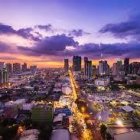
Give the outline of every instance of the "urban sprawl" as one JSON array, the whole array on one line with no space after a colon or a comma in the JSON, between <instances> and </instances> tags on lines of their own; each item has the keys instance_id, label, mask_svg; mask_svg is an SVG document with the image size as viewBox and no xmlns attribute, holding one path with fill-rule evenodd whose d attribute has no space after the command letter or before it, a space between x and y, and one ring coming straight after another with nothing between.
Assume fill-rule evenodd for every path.
<instances>
[{"instance_id":1,"label":"urban sprawl","mask_svg":"<svg viewBox=\"0 0 140 140\"><path fill-rule=\"evenodd\" d=\"M64 68L38 68L36 65L28 67L26 63L22 64L18 63L13 64L9 63L0 62L0 140L139 140L140 138L140 62L130 62L129 58L125 58L124 60L117 60L111 67L106 60L100 60L97 66L93 65L91 60L87 57L82 58L81 56L73 56L72 61L72 65L70 65L70 59L64 59Z\"/></svg>"}]
</instances>

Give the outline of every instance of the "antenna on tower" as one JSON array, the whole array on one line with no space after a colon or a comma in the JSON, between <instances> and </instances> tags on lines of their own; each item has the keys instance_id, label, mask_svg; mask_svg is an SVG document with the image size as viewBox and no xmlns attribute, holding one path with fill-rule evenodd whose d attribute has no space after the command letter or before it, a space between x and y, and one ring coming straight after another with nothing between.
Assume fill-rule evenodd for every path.
<instances>
[{"instance_id":1,"label":"antenna on tower","mask_svg":"<svg viewBox=\"0 0 140 140\"><path fill-rule=\"evenodd\" d=\"M103 54L101 48L101 43L99 43L99 48L101 53L100 56L101 60L103 58Z\"/></svg>"}]
</instances>

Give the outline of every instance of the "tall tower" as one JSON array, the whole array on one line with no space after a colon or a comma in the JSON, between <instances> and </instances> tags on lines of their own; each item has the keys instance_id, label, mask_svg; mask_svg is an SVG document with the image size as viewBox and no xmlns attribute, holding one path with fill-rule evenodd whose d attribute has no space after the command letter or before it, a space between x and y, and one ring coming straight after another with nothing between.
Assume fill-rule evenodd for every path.
<instances>
[{"instance_id":1,"label":"tall tower","mask_svg":"<svg viewBox=\"0 0 140 140\"><path fill-rule=\"evenodd\" d=\"M69 60L68 59L64 59L64 70L67 72L69 69Z\"/></svg>"},{"instance_id":2,"label":"tall tower","mask_svg":"<svg viewBox=\"0 0 140 140\"><path fill-rule=\"evenodd\" d=\"M87 67L88 57L84 57L84 74L86 77L87 73Z\"/></svg>"},{"instance_id":3,"label":"tall tower","mask_svg":"<svg viewBox=\"0 0 140 140\"><path fill-rule=\"evenodd\" d=\"M73 56L73 70L76 71L81 71L81 56Z\"/></svg>"},{"instance_id":4,"label":"tall tower","mask_svg":"<svg viewBox=\"0 0 140 140\"><path fill-rule=\"evenodd\" d=\"M26 72L27 70L27 63L24 63L22 66L22 72Z\"/></svg>"},{"instance_id":5,"label":"tall tower","mask_svg":"<svg viewBox=\"0 0 140 140\"><path fill-rule=\"evenodd\" d=\"M99 61L99 75L108 75L109 73L109 66L107 62L108 61L101 61L103 60Z\"/></svg>"},{"instance_id":6,"label":"tall tower","mask_svg":"<svg viewBox=\"0 0 140 140\"><path fill-rule=\"evenodd\" d=\"M129 74L129 58L125 58L124 61L124 69L125 75Z\"/></svg>"},{"instance_id":7,"label":"tall tower","mask_svg":"<svg viewBox=\"0 0 140 140\"><path fill-rule=\"evenodd\" d=\"M6 66L7 70L9 74L12 74L13 70L12 68L12 64L11 63L7 63Z\"/></svg>"},{"instance_id":8,"label":"tall tower","mask_svg":"<svg viewBox=\"0 0 140 140\"><path fill-rule=\"evenodd\" d=\"M6 68L2 68L4 69L0 69L0 84L4 84L8 82L8 72Z\"/></svg>"},{"instance_id":9,"label":"tall tower","mask_svg":"<svg viewBox=\"0 0 140 140\"><path fill-rule=\"evenodd\" d=\"M13 66L13 71L15 74L19 74L21 71L21 67L20 63L14 63Z\"/></svg>"}]
</instances>

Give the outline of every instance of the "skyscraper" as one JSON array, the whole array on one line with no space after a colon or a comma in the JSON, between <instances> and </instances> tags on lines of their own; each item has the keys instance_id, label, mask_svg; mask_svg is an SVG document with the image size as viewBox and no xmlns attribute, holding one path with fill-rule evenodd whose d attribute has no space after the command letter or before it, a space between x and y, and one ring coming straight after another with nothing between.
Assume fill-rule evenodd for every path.
<instances>
[{"instance_id":1,"label":"skyscraper","mask_svg":"<svg viewBox=\"0 0 140 140\"><path fill-rule=\"evenodd\" d=\"M4 62L0 62L0 69L3 69L5 67L5 63Z\"/></svg>"},{"instance_id":2,"label":"skyscraper","mask_svg":"<svg viewBox=\"0 0 140 140\"><path fill-rule=\"evenodd\" d=\"M108 75L109 73L109 66L107 62L108 61L101 61L103 60L99 61L99 67L98 65L99 75Z\"/></svg>"},{"instance_id":3,"label":"skyscraper","mask_svg":"<svg viewBox=\"0 0 140 140\"><path fill-rule=\"evenodd\" d=\"M0 69L0 84L4 84L8 82L8 73L6 68L2 68L4 69Z\"/></svg>"},{"instance_id":4,"label":"skyscraper","mask_svg":"<svg viewBox=\"0 0 140 140\"><path fill-rule=\"evenodd\" d=\"M130 72L129 70L130 74L140 74L140 62L132 62L129 66L129 68Z\"/></svg>"},{"instance_id":5,"label":"skyscraper","mask_svg":"<svg viewBox=\"0 0 140 140\"><path fill-rule=\"evenodd\" d=\"M12 64L11 63L7 63L6 66L7 70L9 74L12 74L13 70L12 69Z\"/></svg>"},{"instance_id":6,"label":"skyscraper","mask_svg":"<svg viewBox=\"0 0 140 140\"><path fill-rule=\"evenodd\" d=\"M86 72L87 68L87 65L88 57L84 57L84 74L86 77L87 74L87 70Z\"/></svg>"},{"instance_id":7,"label":"skyscraper","mask_svg":"<svg viewBox=\"0 0 140 140\"><path fill-rule=\"evenodd\" d=\"M6 68L3 68L3 83L7 83L8 81L8 72Z\"/></svg>"},{"instance_id":8,"label":"skyscraper","mask_svg":"<svg viewBox=\"0 0 140 140\"><path fill-rule=\"evenodd\" d=\"M112 71L112 75L117 76L117 75L121 75L122 69L122 62L123 61L119 60L117 62L113 64Z\"/></svg>"},{"instance_id":9,"label":"skyscraper","mask_svg":"<svg viewBox=\"0 0 140 140\"><path fill-rule=\"evenodd\" d=\"M124 61L124 69L125 75L129 74L129 58L125 58Z\"/></svg>"},{"instance_id":10,"label":"skyscraper","mask_svg":"<svg viewBox=\"0 0 140 140\"><path fill-rule=\"evenodd\" d=\"M14 63L13 66L13 73L18 74L21 72L21 67L20 63Z\"/></svg>"},{"instance_id":11,"label":"skyscraper","mask_svg":"<svg viewBox=\"0 0 140 140\"><path fill-rule=\"evenodd\" d=\"M81 56L73 56L73 70L76 71L81 71Z\"/></svg>"},{"instance_id":12,"label":"skyscraper","mask_svg":"<svg viewBox=\"0 0 140 140\"><path fill-rule=\"evenodd\" d=\"M22 72L26 72L27 70L27 63L24 63L22 66Z\"/></svg>"},{"instance_id":13,"label":"skyscraper","mask_svg":"<svg viewBox=\"0 0 140 140\"><path fill-rule=\"evenodd\" d=\"M92 69L93 71L92 66L92 61L87 61L86 64L86 76L88 79L92 77L93 73Z\"/></svg>"},{"instance_id":14,"label":"skyscraper","mask_svg":"<svg viewBox=\"0 0 140 140\"><path fill-rule=\"evenodd\" d=\"M69 68L69 60L68 59L64 59L64 70L67 72Z\"/></svg>"},{"instance_id":15,"label":"skyscraper","mask_svg":"<svg viewBox=\"0 0 140 140\"><path fill-rule=\"evenodd\" d=\"M84 72L85 78L89 78L88 79L92 77L93 73L92 65L92 61L89 61L87 57L84 57Z\"/></svg>"}]
</instances>

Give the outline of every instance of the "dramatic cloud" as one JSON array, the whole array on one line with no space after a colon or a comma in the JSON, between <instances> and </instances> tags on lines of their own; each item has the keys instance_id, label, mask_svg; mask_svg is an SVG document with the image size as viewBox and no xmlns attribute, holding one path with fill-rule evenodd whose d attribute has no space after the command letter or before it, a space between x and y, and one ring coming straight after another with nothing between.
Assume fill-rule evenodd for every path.
<instances>
[{"instance_id":1,"label":"dramatic cloud","mask_svg":"<svg viewBox=\"0 0 140 140\"><path fill-rule=\"evenodd\" d=\"M86 32L81 29L76 30L75 28L74 30L70 31L69 36L73 36L78 37L85 35L89 35L91 33Z\"/></svg>"},{"instance_id":2,"label":"dramatic cloud","mask_svg":"<svg viewBox=\"0 0 140 140\"><path fill-rule=\"evenodd\" d=\"M134 58L140 58L140 45L139 43L131 44L120 43L114 44L100 44L100 45L98 44L91 43L87 44L81 45L77 47L73 50L64 52L65 55L70 56L76 55L87 56L93 59L100 59L101 57L101 53L104 59L109 58L116 57L123 58L127 57Z\"/></svg>"},{"instance_id":3,"label":"dramatic cloud","mask_svg":"<svg viewBox=\"0 0 140 140\"><path fill-rule=\"evenodd\" d=\"M2 24L1 22L0 25L0 34L13 34L17 32L12 28L12 26Z\"/></svg>"},{"instance_id":4,"label":"dramatic cloud","mask_svg":"<svg viewBox=\"0 0 140 140\"><path fill-rule=\"evenodd\" d=\"M31 43L31 45L21 45L26 43L16 43L18 44L13 43L9 43L9 45L5 40L5 44L2 40L0 43L0 53L16 54L20 56L20 55L30 57L34 57L39 58L39 61L43 60L44 56L48 61L48 57L53 60L58 60L58 61L66 56L69 57L75 55L87 56L92 59L99 59L103 53L103 59L117 57L123 58L125 57L136 58L140 58L140 44L139 42L131 43L123 43L105 44L101 44L89 43L81 45L76 41L74 37L78 37L89 33L86 33L82 30L73 30L70 32L66 34L61 34L53 35L46 37L42 37L42 35L37 31L33 28L22 28L18 30L13 29L11 26L0 24L0 36L7 34L3 38L9 37L13 35L13 41L18 39L14 35L19 36L25 39L29 42L30 40L34 40L35 43ZM114 34L115 36L119 37L136 36L138 40L139 33L138 29L136 35L136 31L134 35L134 27L130 26L125 23L119 23L121 24L111 24L107 25L99 31L102 33L110 32ZM38 25L37 29L38 28L42 28L44 30L51 28L51 25L45 26ZM130 32L127 28L131 28L131 35ZM10 55L9 57L4 60L11 58L10 57ZM123 27L124 25L125 24L125 27ZM21 42L20 38L19 41Z\"/></svg>"},{"instance_id":5,"label":"dramatic cloud","mask_svg":"<svg viewBox=\"0 0 140 140\"><path fill-rule=\"evenodd\" d=\"M41 41L36 44L37 45L31 48L19 47L17 48L19 49L23 52L28 54L39 55L59 55L63 54L63 53L65 50L67 46L74 46L78 45L78 43L74 41L72 37L69 37L63 34L62 35L58 35L49 37L47 37Z\"/></svg>"},{"instance_id":6,"label":"dramatic cloud","mask_svg":"<svg viewBox=\"0 0 140 140\"><path fill-rule=\"evenodd\" d=\"M22 38L30 39L35 41L39 41L40 40L39 37L35 37L31 32L34 30L31 28L22 28L17 31L16 32L18 35L24 37ZM37 33L37 35L38 35L38 34Z\"/></svg>"},{"instance_id":7,"label":"dramatic cloud","mask_svg":"<svg viewBox=\"0 0 140 140\"><path fill-rule=\"evenodd\" d=\"M101 54L102 54L104 59L109 58L116 57L123 58L127 57L134 58L140 58L140 44L123 44L125 43L119 44L101 44L100 46L97 44L90 43L75 47L75 49L70 50L66 50L66 49L65 45L62 45L59 49L59 45L55 45L55 43L51 45L51 43L50 41L48 47L43 46L45 45L39 46L35 46L37 47L31 48L19 47L20 51L23 52L28 55L38 56L42 56L53 55L57 57L71 56L76 55L87 56L94 59L98 59L101 58ZM72 44L76 45L76 42L70 42L70 44L68 42L67 45L68 45ZM52 49L49 48L49 46L51 47L52 45Z\"/></svg>"},{"instance_id":8,"label":"dramatic cloud","mask_svg":"<svg viewBox=\"0 0 140 140\"><path fill-rule=\"evenodd\" d=\"M22 37L26 39L30 39L35 41L39 41L39 39L36 35L36 37L31 33L33 30L33 28L22 28L18 30L15 30L12 26L6 25L1 23L0 26L0 35L16 35Z\"/></svg>"},{"instance_id":9,"label":"dramatic cloud","mask_svg":"<svg viewBox=\"0 0 140 140\"><path fill-rule=\"evenodd\" d=\"M123 36L124 38L131 37L133 39L140 41L140 15L136 16L134 16L130 17L127 21L119 23L113 24L108 24L103 27L99 32L102 33L111 33L116 37L122 38Z\"/></svg>"}]
</instances>

